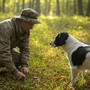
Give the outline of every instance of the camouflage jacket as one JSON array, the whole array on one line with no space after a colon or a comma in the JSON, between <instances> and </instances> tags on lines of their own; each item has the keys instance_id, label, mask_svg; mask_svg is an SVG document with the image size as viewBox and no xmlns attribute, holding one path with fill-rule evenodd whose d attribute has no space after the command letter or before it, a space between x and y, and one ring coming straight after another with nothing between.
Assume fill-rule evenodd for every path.
<instances>
[{"instance_id":1,"label":"camouflage jacket","mask_svg":"<svg viewBox=\"0 0 90 90\"><path fill-rule=\"evenodd\" d=\"M12 57L11 50L16 47L19 47L20 51L21 64L24 65L28 65L29 55L29 32L25 33L24 31L24 34L20 28L20 24L19 21L15 18L11 18L13 19L8 19L1 22L0 23L0 63L3 63L6 68L10 71L11 71L11 72L15 70L16 72L17 70L17 68L15 66L13 60L12 62Z\"/></svg>"}]
</instances>

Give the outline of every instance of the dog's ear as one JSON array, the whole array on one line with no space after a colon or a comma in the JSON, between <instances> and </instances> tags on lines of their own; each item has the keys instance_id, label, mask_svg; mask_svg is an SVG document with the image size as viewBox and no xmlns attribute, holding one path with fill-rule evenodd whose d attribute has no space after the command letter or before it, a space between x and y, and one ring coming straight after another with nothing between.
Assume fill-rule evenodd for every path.
<instances>
[{"instance_id":1,"label":"dog's ear","mask_svg":"<svg viewBox=\"0 0 90 90\"><path fill-rule=\"evenodd\" d=\"M61 43L62 45L65 44L67 39L69 35L67 32L63 32L63 34L62 32L60 36L61 40Z\"/></svg>"},{"instance_id":2,"label":"dog's ear","mask_svg":"<svg viewBox=\"0 0 90 90\"><path fill-rule=\"evenodd\" d=\"M67 32L63 32L63 33L58 34L55 41L56 46L61 46L65 44L67 39L69 35Z\"/></svg>"}]
</instances>

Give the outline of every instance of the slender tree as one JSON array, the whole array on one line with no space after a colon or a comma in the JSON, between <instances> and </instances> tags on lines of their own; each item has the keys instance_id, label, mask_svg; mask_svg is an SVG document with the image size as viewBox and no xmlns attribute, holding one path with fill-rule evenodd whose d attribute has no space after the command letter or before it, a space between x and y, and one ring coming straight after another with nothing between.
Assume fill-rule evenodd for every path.
<instances>
[{"instance_id":1,"label":"slender tree","mask_svg":"<svg viewBox=\"0 0 90 90\"><path fill-rule=\"evenodd\" d=\"M40 0L36 0L36 10L40 15L41 11L40 4Z\"/></svg>"},{"instance_id":2,"label":"slender tree","mask_svg":"<svg viewBox=\"0 0 90 90\"><path fill-rule=\"evenodd\" d=\"M26 8L25 7L25 0L22 0L22 9Z\"/></svg>"},{"instance_id":3,"label":"slender tree","mask_svg":"<svg viewBox=\"0 0 90 90\"><path fill-rule=\"evenodd\" d=\"M56 0L56 7L57 5L56 10L56 15L59 16L60 14L60 4L59 0Z\"/></svg>"},{"instance_id":4,"label":"slender tree","mask_svg":"<svg viewBox=\"0 0 90 90\"><path fill-rule=\"evenodd\" d=\"M66 10L65 10L68 15L69 8L69 5L70 1L68 0L66 2Z\"/></svg>"},{"instance_id":5,"label":"slender tree","mask_svg":"<svg viewBox=\"0 0 90 90\"><path fill-rule=\"evenodd\" d=\"M1 5L1 0L0 1L0 11L1 13L1 9L2 5L1 7L2 3Z\"/></svg>"},{"instance_id":6,"label":"slender tree","mask_svg":"<svg viewBox=\"0 0 90 90\"><path fill-rule=\"evenodd\" d=\"M67 0L62 0L61 5L61 13L64 13L65 11L65 1Z\"/></svg>"},{"instance_id":7,"label":"slender tree","mask_svg":"<svg viewBox=\"0 0 90 90\"><path fill-rule=\"evenodd\" d=\"M76 0L74 0L73 4L74 6L74 14L76 14Z\"/></svg>"},{"instance_id":8,"label":"slender tree","mask_svg":"<svg viewBox=\"0 0 90 90\"><path fill-rule=\"evenodd\" d=\"M35 0L29 0L29 4L30 6L28 7L35 9Z\"/></svg>"},{"instance_id":9,"label":"slender tree","mask_svg":"<svg viewBox=\"0 0 90 90\"><path fill-rule=\"evenodd\" d=\"M6 0L2 0L2 11L4 14L5 10L5 4Z\"/></svg>"},{"instance_id":10,"label":"slender tree","mask_svg":"<svg viewBox=\"0 0 90 90\"><path fill-rule=\"evenodd\" d=\"M29 4L28 4L31 9L31 0L29 0Z\"/></svg>"},{"instance_id":11,"label":"slender tree","mask_svg":"<svg viewBox=\"0 0 90 90\"><path fill-rule=\"evenodd\" d=\"M51 0L44 0L44 2L43 13L44 15L48 15L51 9Z\"/></svg>"},{"instance_id":12,"label":"slender tree","mask_svg":"<svg viewBox=\"0 0 90 90\"><path fill-rule=\"evenodd\" d=\"M51 9L51 0L49 0L48 3L48 15Z\"/></svg>"},{"instance_id":13,"label":"slender tree","mask_svg":"<svg viewBox=\"0 0 90 90\"><path fill-rule=\"evenodd\" d=\"M83 0L77 0L78 10L78 14L83 16L84 15L83 12L82 1Z\"/></svg>"},{"instance_id":14,"label":"slender tree","mask_svg":"<svg viewBox=\"0 0 90 90\"><path fill-rule=\"evenodd\" d=\"M88 0L87 10L86 15L87 16L89 16L90 12L90 0Z\"/></svg>"},{"instance_id":15,"label":"slender tree","mask_svg":"<svg viewBox=\"0 0 90 90\"><path fill-rule=\"evenodd\" d=\"M16 7L16 10L18 13L20 9L20 4L19 0L17 0L16 5L17 9Z\"/></svg>"}]
</instances>

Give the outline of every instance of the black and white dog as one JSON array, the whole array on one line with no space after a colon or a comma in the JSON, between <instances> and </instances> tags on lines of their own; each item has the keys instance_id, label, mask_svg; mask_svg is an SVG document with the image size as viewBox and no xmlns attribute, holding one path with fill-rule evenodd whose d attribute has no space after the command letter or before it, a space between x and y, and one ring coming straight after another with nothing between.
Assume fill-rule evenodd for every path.
<instances>
[{"instance_id":1,"label":"black and white dog","mask_svg":"<svg viewBox=\"0 0 90 90\"><path fill-rule=\"evenodd\" d=\"M61 32L63 33L58 34L53 42L50 43L50 45L54 47L58 47L61 46L66 52L68 56L70 64L72 75L72 85L74 85L76 81L77 73L78 75L78 70L85 71L86 70L90 70L90 46L79 41L70 34L66 32Z\"/></svg>"}]
</instances>

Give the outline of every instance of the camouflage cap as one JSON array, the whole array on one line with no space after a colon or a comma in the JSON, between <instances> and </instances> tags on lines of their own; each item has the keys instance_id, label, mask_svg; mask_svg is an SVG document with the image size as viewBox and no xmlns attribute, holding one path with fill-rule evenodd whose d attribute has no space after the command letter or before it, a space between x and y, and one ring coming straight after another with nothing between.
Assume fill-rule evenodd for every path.
<instances>
[{"instance_id":1,"label":"camouflage cap","mask_svg":"<svg viewBox=\"0 0 90 90\"><path fill-rule=\"evenodd\" d=\"M33 9L29 8L26 8L25 10L24 8L19 16L14 16L19 19L20 19L31 22L35 24L40 24L40 21L37 19L39 14Z\"/></svg>"}]
</instances>

